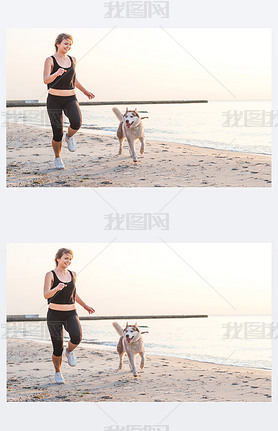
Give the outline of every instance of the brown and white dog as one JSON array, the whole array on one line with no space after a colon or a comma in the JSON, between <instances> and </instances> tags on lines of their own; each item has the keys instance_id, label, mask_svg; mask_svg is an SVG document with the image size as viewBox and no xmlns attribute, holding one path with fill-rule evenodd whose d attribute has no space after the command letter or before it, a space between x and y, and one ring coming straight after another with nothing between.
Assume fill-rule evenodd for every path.
<instances>
[{"instance_id":1,"label":"brown and white dog","mask_svg":"<svg viewBox=\"0 0 278 431\"><path fill-rule=\"evenodd\" d=\"M137 377L137 373L135 365L135 355L139 354L141 358L140 367L142 369L144 368L145 358L145 351L143 339L142 334L146 332L141 333L137 325L130 325L126 322L126 326L123 330L117 322L113 322L112 324L115 329L120 336L120 338L117 347L117 351L120 358L119 369L122 369L124 355L127 354L129 361L131 370L134 376Z\"/></svg>"},{"instance_id":2,"label":"brown and white dog","mask_svg":"<svg viewBox=\"0 0 278 431\"><path fill-rule=\"evenodd\" d=\"M136 140L139 139L141 143L140 149L140 153L143 154L145 146L145 137L142 119L147 117L141 118L137 111L137 109L129 111L127 107L124 115L119 110L119 109L114 107L112 109L114 113L120 122L117 131L117 137L119 140L120 145L119 150L119 154L122 154L123 142L125 138L128 140L130 154L134 162L138 162L137 161L134 145Z\"/></svg>"}]
</instances>

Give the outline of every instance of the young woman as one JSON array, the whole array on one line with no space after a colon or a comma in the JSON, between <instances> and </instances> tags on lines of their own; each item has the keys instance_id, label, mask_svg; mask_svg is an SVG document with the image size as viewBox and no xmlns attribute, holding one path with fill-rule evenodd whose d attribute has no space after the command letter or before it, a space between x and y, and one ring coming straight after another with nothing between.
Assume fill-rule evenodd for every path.
<instances>
[{"instance_id":1,"label":"young woman","mask_svg":"<svg viewBox=\"0 0 278 431\"><path fill-rule=\"evenodd\" d=\"M65 354L68 360L69 366L75 366L76 362L76 358L73 351L81 341L82 333L81 327L75 306L75 301L79 304L90 314L94 313L94 309L86 304L79 296L76 292L76 273L67 269L71 263L73 256L72 250L62 248L57 251L55 258L56 266L55 270L48 272L45 277L44 288L44 296L48 301L49 307L47 315L47 323L53 346L53 352L52 359L55 370L55 380L57 384L65 383L61 370L63 346L63 326L69 334L70 338Z\"/></svg>"},{"instance_id":2,"label":"young woman","mask_svg":"<svg viewBox=\"0 0 278 431\"><path fill-rule=\"evenodd\" d=\"M81 126L82 117L77 99L75 93L75 86L81 91L90 99L96 97L84 88L76 78L75 68L76 66L76 59L67 54L71 48L73 41L72 35L63 33L58 35L55 41L55 47L56 51L55 55L47 58L44 65L43 79L48 88L47 109L51 124L53 133L52 145L55 156L55 167L62 170L64 166L61 156L63 129L63 120L62 111L68 117L70 124L65 138L69 151L76 151L76 146L73 136Z\"/></svg>"}]
</instances>

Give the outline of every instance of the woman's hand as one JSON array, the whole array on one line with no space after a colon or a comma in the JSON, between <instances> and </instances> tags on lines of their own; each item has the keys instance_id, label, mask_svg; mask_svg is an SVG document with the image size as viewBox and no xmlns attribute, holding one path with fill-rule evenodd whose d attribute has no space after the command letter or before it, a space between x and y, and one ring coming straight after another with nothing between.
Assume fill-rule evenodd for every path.
<instances>
[{"instance_id":1,"label":"woman's hand","mask_svg":"<svg viewBox=\"0 0 278 431\"><path fill-rule=\"evenodd\" d=\"M87 312L88 311L89 314L93 314L95 311L93 308L87 305L85 305L84 308Z\"/></svg>"},{"instance_id":2,"label":"woman's hand","mask_svg":"<svg viewBox=\"0 0 278 431\"><path fill-rule=\"evenodd\" d=\"M62 68L60 68L56 71L55 75L56 73L56 76L61 76L64 72L65 74L66 70Z\"/></svg>"},{"instance_id":3,"label":"woman's hand","mask_svg":"<svg viewBox=\"0 0 278 431\"><path fill-rule=\"evenodd\" d=\"M55 290L56 288L56 292L60 291L67 285L63 283L59 283L56 287Z\"/></svg>"},{"instance_id":4,"label":"woman's hand","mask_svg":"<svg viewBox=\"0 0 278 431\"><path fill-rule=\"evenodd\" d=\"M94 94L86 90L85 89L84 94L90 99L92 99L96 96Z\"/></svg>"}]
</instances>

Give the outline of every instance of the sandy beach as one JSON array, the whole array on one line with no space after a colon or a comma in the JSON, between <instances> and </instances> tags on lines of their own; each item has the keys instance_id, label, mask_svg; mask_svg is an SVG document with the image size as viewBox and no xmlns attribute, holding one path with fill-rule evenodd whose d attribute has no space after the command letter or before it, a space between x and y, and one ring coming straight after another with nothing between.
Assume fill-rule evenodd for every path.
<instances>
[{"instance_id":1,"label":"sandy beach","mask_svg":"<svg viewBox=\"0 0 278 431\"><path fill-rule=\"evenodd\" d=\"M140 371L138 377L134 378L129 369L127 358L125 357L123 370L117 372L118 356L117 351L98 350L87 348L81 344L76 352L78 361L76 367L70 367L64 358L62 369L66 384L62 385L54 384L54 371L51 359L52 350L50 341L45 343L21 339L7 339L7 402L63 402L67 401L108 402L126 402L130 401L151 402L185 402L189 401L200 402L212 401L255 402L271 402L271 371L259 370L206 363L182 359L147 355L146 364L144 371Z\"/></svg>"},{"instance_id":2,"label":"sandy beach","mask_svg":"<svg viewBox=\"0 0 278 431\"><path fill-rule=\"evenodd\" d=\"M267 187L271 186L271 156L256 155L189 146L190 145L150 141L146 138L146 148L144 156L139 155L139 143L135 144L139 162L135 164L129 156L127 143L124 144L123 154L118 156L118 141L116 137L89 134L81 131L76 135L77 149L76 153L70 153L65 146L62 151L62 157L65 164L65 169L61 171L54 168L54 158L51 146L51 130L20 124L7 124L7 187L14 187Z\"/></svg>"}]
</instances>

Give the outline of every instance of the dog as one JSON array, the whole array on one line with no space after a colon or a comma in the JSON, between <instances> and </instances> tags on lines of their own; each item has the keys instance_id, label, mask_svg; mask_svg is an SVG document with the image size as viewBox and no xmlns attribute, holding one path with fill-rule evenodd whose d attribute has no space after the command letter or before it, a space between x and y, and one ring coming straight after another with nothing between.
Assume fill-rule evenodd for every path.
<instances>
[{"instance_id":1,"label":"dog","mask_svg":"<svg viewBox=\"0 0 278 431\"><path fill-rule=\"evenodd\" d=\"M119 370L122 369L123 362L123 358L126 352L129 360L130 367L134 377L137 377L137 373L135 365L135 355L139 354L141 358L140 367L142 369L144 368L145 360L145 351L143 339L142 334L148 331L141 333L137 325L130 325L126 322L126 326L123 330L117 322L113 322L112 324L115 329L120 336L117 347L117 351L120 357Z\"/></svg>"},{"instance_id":2,"label":"dog","mask_svg":"<svg viewBox=\"0 0 278 431\"><path fill-rule=\"evenodd\" d=\"M125 138L128 140L130 154L134 162L137 162L137 159L134 146L136 140L139 139L141 143L140 148L140 153L143 154L145 147L145 137L142 119L149 117L143 117L141 118L136 109L132 111L127 108L125 114L121 113L118 108L113 107L112 109L114 113L120 122L117 131L117 137L119 141L120 145L119 150L119 155L122 154L123 142Z\"/></svg>"}]
</instances>

